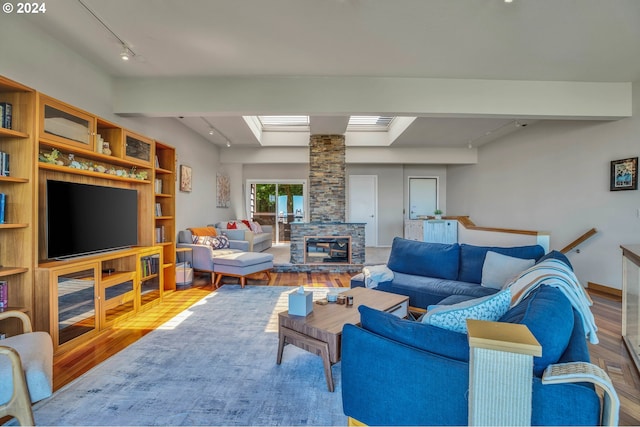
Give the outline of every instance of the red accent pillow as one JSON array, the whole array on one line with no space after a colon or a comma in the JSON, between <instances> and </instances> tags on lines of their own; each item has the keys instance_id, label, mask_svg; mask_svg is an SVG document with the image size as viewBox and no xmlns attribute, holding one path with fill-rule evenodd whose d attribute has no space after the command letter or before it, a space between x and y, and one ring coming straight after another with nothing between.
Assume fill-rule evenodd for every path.
<instances>
[{"instance_id":1,"label":"red accent pillow","mask_svg":"<svg viewBox=\"0 0 640 427\"><path fill-rule=\"evenodd\" d=\"M249 230L253 230L252 229L250 222L247 220L241 220L243 224L244 223L247 226Z\"/></svg>"},{"instance_id":2,"label":"red accent pillow","mask_svg":"<svg viewBox=\"0 0 640 427\"><path fill-rule=\"evenodd\" d=\"M235 222L228 222L227 225L227 229L237 229L237 226Z\"/></svg>"}]
</instances>

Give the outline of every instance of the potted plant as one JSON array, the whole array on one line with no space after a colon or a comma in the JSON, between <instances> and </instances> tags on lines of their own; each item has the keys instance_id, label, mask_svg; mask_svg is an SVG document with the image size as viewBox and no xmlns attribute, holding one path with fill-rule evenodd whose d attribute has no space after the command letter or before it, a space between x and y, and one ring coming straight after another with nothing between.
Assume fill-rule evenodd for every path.
<instances>
[{"instance_id":1,"label":"potted plant","mask_svg":"<svg viewBox=\"0 0 640 427\"><path fill-rule=\"evenodd\" d=\"M434 212L435 218L437 220L441 220L442 218L442 210L438 209L437 208Z\"/></svg>"}]
</instances>

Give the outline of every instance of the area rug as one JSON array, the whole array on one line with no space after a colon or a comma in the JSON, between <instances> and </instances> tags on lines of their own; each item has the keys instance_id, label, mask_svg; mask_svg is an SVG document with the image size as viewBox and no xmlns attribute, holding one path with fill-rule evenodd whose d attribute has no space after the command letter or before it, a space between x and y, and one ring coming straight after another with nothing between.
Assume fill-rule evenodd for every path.
<instances>
[{"instance_id":1,"label":"area rug","mask_svg":"<svg viewBox=\"0 0 640 427\"><path fill-rule=\"evenodd\" d=\"M342 412L340 363L333 367L335 392L328 392L321 358L290 345L285 347L282 364L276 365L277 344L277 313L287 310L288 296L296 288L225 285L173 319L54 393L52 397L34 405L35 423L41 425L346 425L347 419ZM324 297L330 289L311 288L316 299Z\"/></svg>"}]
</instances>

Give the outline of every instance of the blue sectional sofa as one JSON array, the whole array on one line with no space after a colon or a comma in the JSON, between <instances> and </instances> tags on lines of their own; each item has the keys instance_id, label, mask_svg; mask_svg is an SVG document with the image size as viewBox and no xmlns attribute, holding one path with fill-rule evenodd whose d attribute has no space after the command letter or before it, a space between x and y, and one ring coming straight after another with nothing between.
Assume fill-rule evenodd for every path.
<instances>
[{"instance_id":1,"label":"blue sectional sofa","mask_svg":"<svg viewBox=\"0 0 640 427\"><path fill-rule=\"evenodd\" d=\"M361 326L344 325L342 341L342 393L344 414L368 425L468 425L469 352L468 338L465 333L455 332L424 323L406 320L363 306L361 311ZM581 318L561 291L554 287L543 285L505 314L499 321L526 324L543 347L542 357L534 357L532 425L597 425L600 420L600 400L592 385L584 383L544 385L541 381L542 372L549 364L590 360Z\"/></svg>"},{"instance_id":2,"label":"blue sectional sofa","mask_svg":"<svg viewBox=\"0 0 640 427\"><path fill-rule=\"evenodd\" d=\"M410 296L410 306L428 308L424 321L405 320L365 306L360 307L361 325L345 325L342 337L342 380L343 408L346 415L368 425L468 425L469 347L464 315L455 317L454 325L432 321L439 312L460 312L478 306L491 299L509 298L492 320L526 325L542 346L542 356L534 357L532 425L597 425L600 421L601 405L599 397L591 383L542 384L542 374L549 365L568 362L589 362L587 336L596 343L590 310L578 302L584 292L577 280L567 287L567 277L574 276L570 262L564 255L555 250L545 255L541 246L505 247L483 247L464 244L432 244L395 238L387 265L393 279L379 282L375 289ZM498 287L487 286L498 276L488 266L497 258L502 264L491 266L511 275L504 266L531 265L515 274L516 280L499 283ZM365 276L361 274L352 279L351 286L365 286ZM465 324L462 332L456 323ZM532 275L539 275L537 280L531 280Z\"/></svg>"},{"instance_id":3,"label":"blue sectional sofa","mask_svg":"<svg viewBox=\"0 0 640 427\"><path fill-rule=\"evenodd\" d=\"M487 296L497 292L496 288L481 286L483 268L487 252L492 252L516 258L532 260L536 263L545 256L544 249L538 245L514 247L501 247L479 246L464 244L444 244L420 242L396 237L393 241L387 266L393 273L393 280L378 283L375 289L410 296L409 304L413 307L424 309L431 305L439 304L447 297L446 303L451 303L466 299ZM361 273L351 278L351 287L365 286L365 276Z\"/></svg>"}]
</instances>

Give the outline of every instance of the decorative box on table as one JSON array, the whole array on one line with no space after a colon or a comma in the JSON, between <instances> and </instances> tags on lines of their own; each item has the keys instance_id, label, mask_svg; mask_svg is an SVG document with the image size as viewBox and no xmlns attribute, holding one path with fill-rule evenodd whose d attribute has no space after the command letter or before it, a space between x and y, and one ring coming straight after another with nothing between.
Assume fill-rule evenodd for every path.
<instances>
[{"instance_id":1,"label":"decorative box on table","mask_svg":"<svg viewBox=\"0 0 640 427\"><path fill-rule=\"evenodd\" d=\"M311 291L304 291L304 287L300 287L297 291L289 294L288 309L288 313L291 315L306 316L313 311L313 295Z\"/></svg>"}]
</instances>

